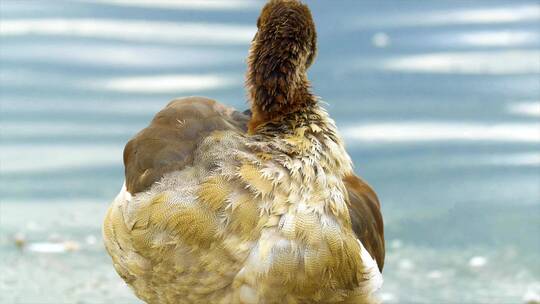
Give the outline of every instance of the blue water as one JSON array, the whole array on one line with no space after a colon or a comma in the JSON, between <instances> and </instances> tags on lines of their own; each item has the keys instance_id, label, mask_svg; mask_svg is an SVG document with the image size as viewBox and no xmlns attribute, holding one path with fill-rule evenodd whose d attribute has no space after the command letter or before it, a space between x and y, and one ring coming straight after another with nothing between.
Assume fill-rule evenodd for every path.
<instances>
[{"instance_id":1,"label":"blue water","mask_svg":"<svg viewBox=\"0 0 540 304\"><path fill-rule=\"evenodd\" d=\"M375 188L383 205L388 253L382 297L389 303L522 303L538 294L540 287L540 54L540 5L534 1L511 0L491 1L310 1L318 29L319 55L309 74L314 88L342 130L357 172ZM1 257L0 300L7 303L101 303L114 300L129 304L137 302L114 273L99 241L100 221L104 211L123 181L122 149L127 140L147 124L153 115L173 97L202 94L243 110L247 107L243 81L247 51L262 2L244 0L205 8L159 6L163 1L55 1L23 1L5 0L0 3L0 253ZM68 240L80 245L74 252L52 253L17 248L13 239L23 235L27 244Z\"/></svg>"}]
</instances>

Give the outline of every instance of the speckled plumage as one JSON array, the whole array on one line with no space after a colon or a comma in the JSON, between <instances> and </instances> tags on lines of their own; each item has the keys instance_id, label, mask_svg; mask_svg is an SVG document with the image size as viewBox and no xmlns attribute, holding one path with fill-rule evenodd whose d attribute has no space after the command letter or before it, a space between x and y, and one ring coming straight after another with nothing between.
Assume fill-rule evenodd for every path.
<instances>
[{"instance_id":1,"label":"speckled plumage","mask_svg":"<svg viewBox=\"0 0 540 304\"><path fill-rule=\"evenodd\" d=\"M269 69L287 71L278 64L290 61L275 58L276 64L256 63L262 50L258 45L262 36L265 40L282 39L282 35L268 37L265 32L274 22L295 27L297 20L312 25L308 8L294 0L272 0L265 8L259 20L259 33L252 46L248 79L253 115L246 133L247 117L210 99L191 97L173 101L156 116L149 127L142 131L129 142L125 149L126 184L111 206L106 216L103 231L106 247L120 276L131 286L139 298L149 303L374 303L373 293L382 284L381 271L384 259L384 237L378 200L370 187L353 174L351 162L333 122L309 91L305 71L314 57L314 28L308 28L312 33L294 43L307 43L309 47L301 45L296 64L303 65L296 72L303 81L291 80L299 87L284 95L282 90L271 89L276 79L257 75L274 75ZM266 92L262 101L256 90ZM283 95L283 99L274 99L274 94Z\"/></svg>"}]
</instances>

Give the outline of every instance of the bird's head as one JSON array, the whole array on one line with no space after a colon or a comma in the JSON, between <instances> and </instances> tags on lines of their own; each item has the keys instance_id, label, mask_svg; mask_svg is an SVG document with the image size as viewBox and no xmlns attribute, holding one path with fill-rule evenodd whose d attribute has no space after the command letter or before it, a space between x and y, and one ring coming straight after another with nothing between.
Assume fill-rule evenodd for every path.
<instances>
[{"instance_id":1,"label":"bird's head","mask_svg":"<svg viewBox=\"0 0 540 304\"><path fill-rule=\"evenodd\" d=\"M257 125L295 111L314 102L315 98L310 93L306 72L314 60L317 50L316 42L317 36L313 19L309 7L297 0L271 0L264 7L257 21L258 30L252 42L248 62L247 86L249 90L249 96L254 117L250 125L250 129Z\"/></svg>"},{"instance_id":2,"label":"bird's head","mask_svg":"<svg viewBox=\"0 0 540 304\"><path fill-rule=\"evenodd\" d=\"M258 31L253 42L252 51L261 53L270 49L279 50L284 53L274 53L280 57L297 57L299 66L303 65L306 69L312 64L316 54L317 48L317 38L315 26L310 10L306 5L297 0L270 0L264 7L257 21L257 25ZM285 54L285 52L290 52L290 54Z\"/></svg>"}]
</instances>

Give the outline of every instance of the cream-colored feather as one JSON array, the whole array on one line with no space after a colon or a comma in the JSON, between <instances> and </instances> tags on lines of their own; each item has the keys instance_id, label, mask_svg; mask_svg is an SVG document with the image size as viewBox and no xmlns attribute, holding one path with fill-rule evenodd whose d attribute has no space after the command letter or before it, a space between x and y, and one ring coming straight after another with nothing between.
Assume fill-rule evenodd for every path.
<instances>
[{"instance_id":1,"label":"cream-colored feather","mask_svg":"<svg viewBox=\"0 0 540 304\"><path fill-rule=\"evenodd\" d=\"M382 283L381 271L384 259L384 237L378 200L372 189L353 174L352 164L333 121L310 92L306 70L313 61L316 47L315 29L308 7L296 0L270 0L263 10L258 23L259 31L253 42L249 57L248 84L252 113L250 117L207 98L193 97L173 101L155 116L149 126L129 141L124 152L126 183L110 207L103 226L105 245L119 274L141 299L148 303L163 304L197 303L212 304L375 303L374 293Z\"/></svg>"},{"instance_id":2,"label":"cream-colored feather","mask_svg":"<svg viewBox=\"0 0 540 304\"><path fill-rule=\"evenodd\" d=\"M303 133L302 137L321 146L326 152L330 146L335 157L315 155L309 145L295 156L288 156L279 151L262 153L257 147L259 139L231 131L221 132L207 137L195 154L200 155L193 167L167 174L147 191L131 196L124 190L113 203L105 221L104 232L107 247L114 259L116 268L122 276L144 282L144 289L133 283L139 297L151 303L219 303L225 298L265 298L264 303L306 303L310 301L346 303L348 298L357 298L375 287L366 287L365 273L379 272L373 265L373 260L358 241L352 230L341 179L351 173L351 165L342 160L348 158L340 142L331 144L319 132ZM316 157L318 170L324 170L326 174L316 176L315 170L306 170L303 164L298 168L298 160ZM270 140L273 146L282 147L289 145L290 139L275 138ZM321 122L325 128L334 129L333 122L321 111ZM219 155L219 163L207 155ZM235 175L230 175L231 168L235 168ZM344 166L335 167L338 162ZM164 277L171 281L163 282Z\"/></svg>"}]
</instances>

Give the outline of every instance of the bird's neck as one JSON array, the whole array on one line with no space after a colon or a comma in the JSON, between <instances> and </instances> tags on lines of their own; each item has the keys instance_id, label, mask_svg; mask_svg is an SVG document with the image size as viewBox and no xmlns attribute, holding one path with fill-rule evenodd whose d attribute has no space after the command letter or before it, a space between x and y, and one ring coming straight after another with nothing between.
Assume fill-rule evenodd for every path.
<instances>
[{"instance_id":1,"label":"bird's neck","mask_svg":"<svg viewBox=\"0 0 540 304\"><path fill-rule=\"evenodd\" d=\"M310 83L305 72L300 73L292 77L277 77L270 76L264 71L250 71L248 75L248 83L249 95L251 102L252 117L248 125L249 134L254 134L259 126L269 123L274 123L290 119L296 119L296 117L305 115L315 111L318 108L317 99L310 91Z\"/></svg>"},{"instance_id":2,"label":"bird's neck","mask_svg":"<svg viewBox=\"0 0 540 304\"><path fill-rule=\"evenodd\" d=\"M252 107L252 116L248 124L248 133L252 135L259 134L264 134L268 135L272 134L276 136L283 136L292 132L295 132L296 129L300 129L309 126L318 126L326 130L326 120L322 119L319 112L322 110L316 100L312 100L303 107L302 108L292 109L278 113L273 113L269 114Z\"/></svg>"},{"instance_id":3,"label":"bird's neck","mask_svg":"<svg viewBox=\"0 0 540 304\"><path fill-rule=\"evenodd\" d=\"M317 104L310 106L283 116L278 120L267 122L258 126L255 130L254 137L265 142L279 155L286 155L292 159L297 159L302 163L307 161L304 165L303 170L315 167L321 168L327 172L331 172L336 176L341 178L353 172L351 159L346 151L342 140L338 133L334 122L323 108ZM306 179L306 183L311 182Z\"/></svg>"}]
</instances>

